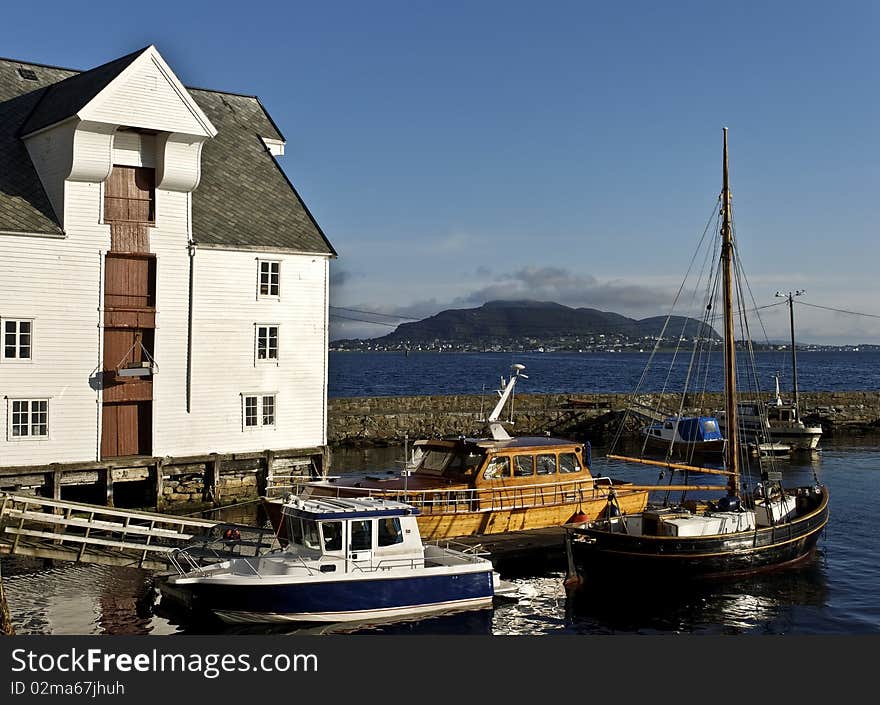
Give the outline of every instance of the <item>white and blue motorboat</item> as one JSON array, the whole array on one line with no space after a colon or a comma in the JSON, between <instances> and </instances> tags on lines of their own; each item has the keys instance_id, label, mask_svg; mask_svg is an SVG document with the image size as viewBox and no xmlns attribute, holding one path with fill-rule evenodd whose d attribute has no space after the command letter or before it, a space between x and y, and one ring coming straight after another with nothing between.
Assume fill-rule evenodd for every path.
<instances>
[{"instance_id":1,"label":"white and blue motorboat","mask_svg":"<svg viewBox=\"0 0 880 705\"><path fill-rule=\"evenodd\" d=\"M174 563L179 570L158 584L161 595L199 613L209 612L230 624L273 622L341 622L404 617L453 610L491 607L494 597L512 592L512 585L502 582L491 561L471 550L453 548L447 543L422 543L416 517L418 510L408 504L380 498L291 497L284 504L283 517L290 540L285 548L254 557L239 557L202 567L191 561L189 570L184 570L186 554L176 556Z\"/></svg>"}]
</instances>

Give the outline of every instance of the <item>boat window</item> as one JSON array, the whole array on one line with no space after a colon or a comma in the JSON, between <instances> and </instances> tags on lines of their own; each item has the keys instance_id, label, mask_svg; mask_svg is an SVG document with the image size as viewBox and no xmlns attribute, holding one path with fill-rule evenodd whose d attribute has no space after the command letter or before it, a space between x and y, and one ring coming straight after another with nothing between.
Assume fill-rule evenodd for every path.
<instances>
[{"instance_id":1,"label":"boat window","mask_svg":"<svg viewBox=\"0 0 880 705\"><path fill-rule=\"evenodd\" d=\"M484 478L488 480L506 477L510 477L510 458L506 456L495 456L490 461L484 473Z\"/></svg>"},{"instance_id":2,"label":"boat window","mask_svg":"<svg viewBox=\"0 0 880 705\"><path fill-rule=\"evenodd\" d=\"M311 549L321 549L320 538L317 523L311 520L302 519L303 543L304 546Z\"/></svg>"},{"instance_id":3,"label":"boat window","mask_svg":"<svg viewBox=\"0 0 880 705\"><path fill-rule=\"evenodd\" d=\"M559 469L560 473L575 473L580 471L580 466L578 462L577 455L574 453L559 453Z\"/></svg>"},{"instance_id":4,"label":"boat window","mask_svg":"<svg viewBox=\"0 0 880 705\"><path fill-rule=\"evenodd\" d=\"M350 547L350 551L363 551L372 549L372 520L355 520L350 523L351 532Z\"/></svg>"},{"instance_id":5,"label":"boat window","mask_svg":"<svg viewBox=\"0 0 880 705\"><path fill-rule=\"evenodd\" d=\"M714 433L718 431L718 427L716 421L712 419L708 419L703 421L703 427L704 433Z\"/></svg>"},{"instance_id":6,"label":"boat window","mask_svg":"<svg viewBox=\"0 0 880 705\"><path fill-rule=\"evenodd\" d=\"M528 455L514 456L514 476L520 477L525 476L532 476L534 473L534 456Z\"/></svg>"},{"instance_id":7,"label":"boat window","mask_svg":"<svg viewBox=\"0 0 880 705\"><path fill-rule=\"evenodd\" d=\"M536 457L537 475L547 475L556 473L556 458L555 454L540 454Z\"/></svg>"},{"instance_id":8,"label":"boat window","mask_svg":"<svg viewBox=\"0 0 880 705\"><path fill-rule=\"evenodd\" d=\"M288 535L292 543L299 545L303 545L303 533L301 521L299 517L288 517Z\"/></svg>"},{"instance_id":9,"label":"boat window","mask_svg":"<svg viewBox=\"0 0 880 705\"><path fill-rule=\"evenodd\" d=\"M481 464L483 455L471 451L469 452L456 454L449 463L444 474L471 474L478 465Z\"/></svg>"},{"instance_id":10,"label":"boat window","mask_svg":"<svg viewBox=\"0 0 880 705\"><path fill-rule=\"evenodd\" d=\"M378 539L377 546L382 547L389 546L402 543L404 539L400 523L399 517L390 517L378 520Z\"/></svg>"},{"instance_id":11,"label":"boat window","mask_svg":"<svg viewBox=\"0 0 880 705\"><path fill-rule=\"evenodd\" d=\"M332 521L328 522L321 522L321 528L323 536L324 548L325 551L339 551L342 547L342 523L338 521Z\"/></svg>"},{"instance_id":12,"label":"boat window","mask_svg":"<svg viewBox=\"0 0 880 705\"><path fill-rule=\"evenodd\" d=\"M426 450L415 472L426 474L437 475L443 474L442 473L452 456L451 452L443 450L431 449Z\"/></svg>"}]
</instances>

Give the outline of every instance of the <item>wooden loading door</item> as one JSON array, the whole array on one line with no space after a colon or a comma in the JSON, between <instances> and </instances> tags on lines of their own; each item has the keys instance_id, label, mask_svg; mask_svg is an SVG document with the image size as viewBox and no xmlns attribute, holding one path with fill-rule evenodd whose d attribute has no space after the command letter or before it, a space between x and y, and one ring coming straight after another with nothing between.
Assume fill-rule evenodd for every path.
<instances>
[{"instance_id":1,"label":"wooden loading door","mask_svg":"<svg viewBox=\"0 0 880 705\"><path fill-rule=\"evenodd\" d=\"M134 402L104 403L102 411L102 428L101 451L102 458L138 455L149 455L151 451L152 423L152 401L136 401Z\"/></svg>"},{"instance_id":2,"label":"wooden loading door","mask_svg":"<svg viewBox=\"0 0 880 705\"><path fill-rule=\"evenodd\" d=\"M153 383L151 374L136 376L119 375L120 370L151 361L154 348L155 320L156 260L149 252L149 226L154 220L154 175L152 169L115 166L105 185L104 216L111 229L111 249L105 257L103 392L101 458L152 454Z\"/></svg>"}]
</instances>

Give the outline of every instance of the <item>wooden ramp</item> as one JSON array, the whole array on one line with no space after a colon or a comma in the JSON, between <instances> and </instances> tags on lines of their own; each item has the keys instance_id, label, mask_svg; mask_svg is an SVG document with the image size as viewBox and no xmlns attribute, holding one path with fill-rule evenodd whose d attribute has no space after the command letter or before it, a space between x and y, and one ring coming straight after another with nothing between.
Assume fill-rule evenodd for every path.
<instances>
[{"instance_id":1,"label":"wooden ramp","mask_svg":"<svg viewBox=\"0 0 880 705\"><path fill-rule=\"evenodd\" d=\"M182 549L186 549L187 561L194 560L203 565L238 556L257 556L279 545L272 529L164 514L122 509L22 495L3 493L0 497L0 555L19 555L97 564L132 567L163 571L174 565Z\"/></svg>"},{"instance_id":2,"label":"wooden ramp","mask_svg":"<svg viewBox=\"0 0 880 705\"><path fill-rule=\"evenodd\" d=\"M650 423L663 422L667 418L676 414L660 409L659 410L639 402L633 400L627 408L627 412Z\"/></svg>"}]
</instances>

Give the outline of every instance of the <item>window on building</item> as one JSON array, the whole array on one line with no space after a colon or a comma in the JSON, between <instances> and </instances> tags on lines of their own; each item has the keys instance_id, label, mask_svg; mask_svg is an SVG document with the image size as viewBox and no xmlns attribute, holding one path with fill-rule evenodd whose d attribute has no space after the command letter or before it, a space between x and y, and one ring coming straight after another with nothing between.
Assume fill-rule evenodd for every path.
<instances>
[{"instance_id":1,"label":"window on building","mask_svg":"<svg viewBox=\"0 0 880 705\"><path fill-rule=\"evenodd\" d=\"M33 329L33 323L29 320L4 319L2 323L2 358L9 360L28 360L32 359Z\"/></svg>"},{"instance_id":2,"label":"window on building","mask_svg":"<svg viewBox=\"0 0 880 705\"><path fill-rule=\"evenodd\" d=\"M9 436L14 439L31 439L48 438L49 432L48 399L20 399L10 400L9 415Z\"/></svg>"},{"instance_id":3,"label":"window on building","mask_svg":"<svg viewBox=\"0 0 880 705\"><path fill-rule=\"evenodd\" d=\"M262 406L261 413L263 426L275 426L275 397L271 395L264 395L262 398Z\"/></svg>"},{"instance_id":4,"label":"window on building","mask_svg":"<svg viewBox=\"0 0 880 705\"><path fill-rule=\"evenodd\" d=\"M276 325L270 325L256 324L256 361L278 361L278 346L279 342L278 335L279 327Z\"/></svg>"},{"instance_id":5,"label":"window on building","mask_svg":"<svg viewBox=\"0 0 880 705\"><path fill-rule=\"evenodd\" d=\"M280 297L280 261L258 260L259 269L258 282L258 297Z\"/></svg>"},{"instance_id":6,"label":"window on building","mask_svg":"<svg viewBox=\"0 0 880 705\"><path fill-rule=\"evenodd\" d=\"M276 416L276 396L273 394L255 394L251 395L243 395L243 424L244 428L255 428L269 426L275 426Z\"/></svg>"}]
</instances>

